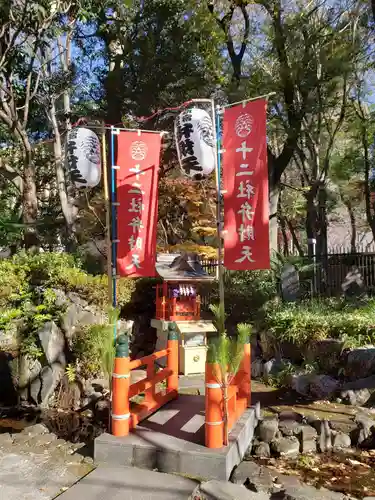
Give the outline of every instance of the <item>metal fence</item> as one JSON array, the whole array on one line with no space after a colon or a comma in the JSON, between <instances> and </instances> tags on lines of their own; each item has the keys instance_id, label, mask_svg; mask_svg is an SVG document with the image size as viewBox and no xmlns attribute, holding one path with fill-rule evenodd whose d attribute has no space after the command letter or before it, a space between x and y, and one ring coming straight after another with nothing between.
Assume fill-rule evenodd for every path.
<instances>
[{"instance_id":1,"label":"metal fence","mask_svg":"<svg viewBox=\"0 0 375 500\"><path fill-rule=\"evenodd\" d=\"M300 284L302 296L337 296L346 293L361 294L359 293L375 294L375 250L371 251L360 251L352 252L351 250L343 248L333 248L325 255L316 256L315 259L311 257L292 257L291 260L295 265L299 271ZM218 265L218 261L214 259L201 260L202 267L211 275L215 275Z\"/></svg>"},{"instance_id":2,"label":"metal fence","mask_svg":"<svg viewBox=\"0 0 375 500\"><path fill-rule=\"evenodd\" d=\"M340 253L330 253L317 258L316 263L316 294L324 296L335 296L344 293L356 294L363 293L373 294L375 291L375 253L352 252L348 251Z\"/></svg>"}]
</instances>

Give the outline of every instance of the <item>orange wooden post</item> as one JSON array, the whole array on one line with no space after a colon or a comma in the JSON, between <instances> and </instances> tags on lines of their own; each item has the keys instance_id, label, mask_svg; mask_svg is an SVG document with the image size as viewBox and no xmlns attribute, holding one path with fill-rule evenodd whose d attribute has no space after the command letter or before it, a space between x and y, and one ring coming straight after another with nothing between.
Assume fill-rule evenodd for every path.
<instances>
[{"instance_id":1,"label":"orange wooden post","mask_svg":"<svg viewBox=\"0 0 375 500\"><path fill-rule=\"evenodd\" d=\"M224 441L223 403L223 399L222 390L220 382L220 373L218 365L215 363L206 362L205 373L205 445L209 448L219 448L223 447Z\"/></svg>"},{"instance_id":2,"label":"orange wooden post","mask_svg":"<svg viewBox=\"0 0 375 500\"><path fill-rule=\"evenodd\" d=\"M173 371L173 374L168 377L167 381L167 385L168 391L173 390L177 391L176 398L178 393L178 385L179 363L179 342L177 329L175 322L168 324L168 335L167 348L171 350L167 357L167 368Z\"/></svg>"},{"instance_id":3,"label":"orange wooden post","mask_svg":"<svg viewBox=\"0 0 375 500\"><path fill-rule=\"evenodd\" d=\"M175 317L176 316L177 300L174 296L171 301L171 311L170 315L171 317Z\"/></svg>"},{"instance_id":4,"label":"orange wooden post","mask_svg":"<svg viewBox=\"0 0 375 500\"><path fill-rule=\"evenodd\" d=\"M157 403L156 400L156 387L154 383L150 388L145 390L145 401L149 408L151 408L155 407ZM147 374L147 379L148 381L152 381L154 379L155 375L155 367L154 362L149 362L147 365L146 376Z\"/></svg>"},{"instance_id":5,"label":"orange wooden post","mask_svg":"<svg viewBox=\"0 0 375 500\"><path fill-rule=\"evenodd\" d=\"M116 355L114 365L114 369L112 377L112 403L111 424L112 434L115 436L125 436L129 434L130 419L129 400L129 394L130 376L129 365L130 361L129 356L128 336L122 334L118 339L116 350Z\"/></svg>"},{"instance_id":6,"label":"orange wooden post","mask_svg":"<svg viewBox=\"0 0 375 500\"><path fill-rule=\"evenodd\" d=\"M166 318L166 300L164 296L163 296L161 300L161 318L159 319L165 320Z\"/></svg>"},{"instance_id":7,"label":"orange wooden post","mask_svg":"<svg viewBox=\"0 0 375 500\"><path fill-rule=\"evenodd\" d=\"M247 343L244 344L244 356L242 362L242 375L239 389L245 399L246 397L246 407L251 407L251 348L250 339L248 339Z\"/></svg>"}]
</instances>

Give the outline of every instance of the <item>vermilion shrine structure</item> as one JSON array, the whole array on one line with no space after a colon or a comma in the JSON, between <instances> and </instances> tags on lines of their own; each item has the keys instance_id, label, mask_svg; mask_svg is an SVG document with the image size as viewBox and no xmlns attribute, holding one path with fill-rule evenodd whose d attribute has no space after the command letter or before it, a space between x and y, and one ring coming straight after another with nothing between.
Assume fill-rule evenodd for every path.
<instances>
[{"instance_id":1,"label":"vermilion shrine structure","mask_svg":"<svg viewBox=\"0 0 375 500\"><path fill-rule=\"evenodd\" d=\"M199 295L190 289L190 294L175 298L177 285L175 274L181 272L202 274L200 268L194 266L195 258L191 256L180 256L169 260L165 259L162 267L169 266L169 278L157 290L157 314L163 325L159 330L166 333L165 345L151 355L135 360L130 360L127 335L118 338L113 379L112 419L111 436L103 435L96 439L96 460L107 461L109 456L108 447L119 453L125 453L130 465L142 466L143 462L139 463L138 453L147 451L153 458L146 462L166 472L174 470L172 465L156 465L162 453L185 453L187 462L176 471L193 474L197 467L197 453L206 458L212 456L220 465L216 474L213 461L205 477L229 477L230 471L242 458L252 438L255 424L255 413L251 406L251 366L250 343L245 344L243 357L239 371L233 378L228 389L228 414L229 444L224 447L224 408L223 387L218 366L211 363L204 356L204 396L178 395L179 361L183 356L184 350L189 349L181 338L182 323L201 322L199 311ZM190 414L195 407L192 420L200 420L201 431L194 434L194 439L189 442L187 431L175 432L175 425L166 421L162 432L151 432L156 426L148 421L158 421L158 415L174 415L172 421ZM131 384L131 370L146 366L146 378ZM198 346L206 352L210 337L216 333L212 329L204 344ZM156 371L156 366L164 357L165 361L163 369ZM192 286L186 278L177 286ZM143 401L135 403L134 398L144 393Z\"/></svg>"},{"instance_id":2,"label":"vermilion shrine structure","mask_svg":"<svg viewBox=\"0 0 375 500\"><path fill-rule=\"evenodd\" d=\"M168 334L168 326L171 322L175 322L179 336L179 373L184 375L199 374L204 374L208 339L210 335L216 335L216 329L211 321L201 317L201 287L214 281L214 278L205 272L195 254L163 254L158 256L155 270L164 282L156 287L156 318L151 321L151 326L157 329L157 339L156 350L166 349Z\"/></svg>"}]
</instances>

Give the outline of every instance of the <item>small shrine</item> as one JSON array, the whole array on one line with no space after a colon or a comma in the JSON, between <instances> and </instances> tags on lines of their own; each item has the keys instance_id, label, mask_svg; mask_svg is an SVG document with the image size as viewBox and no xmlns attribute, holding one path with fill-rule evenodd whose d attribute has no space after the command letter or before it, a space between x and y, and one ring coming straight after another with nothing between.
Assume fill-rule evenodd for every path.
<instances>
[{"instance_id":1,"label":"small shrine","mask_svg":"<svg viewBox=\"0 0 375 500\"><path fill-rule=\"evenodd\" d=\"M156 351L166 348L168 327L169 322L175 322L180 335L179 350L179 361L180 373L186 375L204 373L207 347L207 335L216 333L216 329L211 321L201 319L201 301L200 288L202 284L212 282L215 278L207 274L201 265L196 254L187 253L183 254L159 254L156 263L156 271L164 282L156 287L156 318L151 321L151 326L157 329L157 336Z\"/></svg>"}]
</instances>

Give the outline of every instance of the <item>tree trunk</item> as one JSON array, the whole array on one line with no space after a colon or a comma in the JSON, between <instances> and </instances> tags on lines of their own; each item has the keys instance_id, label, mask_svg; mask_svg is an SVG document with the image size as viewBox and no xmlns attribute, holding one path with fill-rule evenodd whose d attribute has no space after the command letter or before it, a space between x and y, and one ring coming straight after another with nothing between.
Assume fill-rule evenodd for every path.
<instances>
[{"instance_id":1,"label":"tree trunk","mask_svg":"<svg viewBox=\"0 0 375 500\"><path fill-rule=\"evenodd\" d=\"M296 233L295 228L294 228L292 223L286 218L286 223L287 225L292 238L293 244L293 245L298 252L299 256L303 257L304 255L304 253L301 246Z\"/></svg>"},{"instance_id":2,"label":"tree trunk","mask_svg":"<svg viewBox=\"0 0 375 500\"><path fill-rule=\"evenodd\" d=\"M55 104L52 103L49 113L54 135L54 147L55 167L57 188L62 210L66 224L66 232L64 242L67 251L70 252L74 251L76 247L75 228L76 210L68 195L68 190L64 168L63 152L62 147L61 137L57 122Z\"/></svg>"},{"instance_id":3,"label":"tree trunk","mask_svg":"<svg viewBox=\"0 0 375 500\"><path fill-rule=\"evenodd\" d=\"M279 203L280 191L279 185L273 186L272 187L270 183L269 202L270 209L269 222L270 244L270 249L271 255L276 252L278 252L278 223L277 212Z\"/></svg>"},{"instance_id":4,"label":"tree trunk","mask_svg":"<svg viewBox=\"0 0 375 500\"><path fill-rule=\"evenodd\" d=\"M317 254L327 256L328 252L327 231L328 224L327 221L327 207L326 209L327 201L327 193L325 184L322 183L319 190L318 197L319 208L318 217L318 227L319 229L317 241Z\"/></svg>"},{"instance_id":5,"label":"tree trunk","mask_svg":"<svg viewBox=\"0 0 375 500\"><path fill-rule=\"evenodd\" d=\"M350 246L351 244L351 252L355 253L356 252L356 248L357 232L355 215L354 210L350 201L348 200L349 201L344 201L344 205L346 206L348 213L350 221L351 233L351 238L350 236L351 241Z\"/></svg>"},{"instance_id":6,"label":"tree trunk","mask_svg":"<svg viewBox=\"0 0 375 500\"><path fill-rule=\"evenodd\" d=\"M285 217L281 215L280 220L280 227L283 243L283 255L286 257L290 256L289 255L289 242L288 237L286 224Z\"/></svg>"},{"instance_id":7,"label":"tree trunk","mask_svg":"<svg viewBox=\"0 0 375 500\"><path fill-rule=\"evenodd\" d=\"M223 389L223 406L224 404L223 413L223 433L224 431L223 442L224 446L228 446L229 429L228 422L229 418L228 395L228 379L227 381L228 376L226 374L223 378L224 382Z\"/></svg>"},{"instance_id":8,"label":"tree trunk","mask_svg":"<svg viewBox=\"0 0 375 500\"><path fill-rule=\"evenodd\" d=\"M65 233L63 240L65 247L68 252L73 252L76 247L75 223L78 211L74 204L74 196L72 195L73 187L69 182L65 173L63 148L56 113L56 100L52 98L50 108L48 111L48 116L51 122L54 135L54 151L57 188L60 201L61 207L65 221ZM65 74L69 73L71 65L71 44L76 20L72 20L69 27L69 31L65 37L65 41L60 37L57 38L60 58L60 64ZM71 110L70 91L67 86L63 92L64 128L67 133L71 128Z\"/></svg>"},{"instance_id":9,"label":"tree trunk","mask_svg":"<svg viewBox=\"0 0 375 500\"><path fill-rule=\"evenodd\" d=\"M312 186L307 194L306 201L306 234L308 242L308 257L312 258L316 252L316 233L317 213L315 205L315 190Z\"/></svg>"},{"instance_id":10,"label":"tree trunk","mask_svg":"<svg viewBox=\"0 0 375 500\"><path fill-rule=\"evenodd\" d=\"M367 135L367 131L366 126L362 119L361 133L363 152L364 157L365 177L365 183L364 187L365 195L366 215L367 221L370 227L372 232L373 238L375 241L375 226L374 207L371 201L370 171L371 167L369 155L369 147Z\"/></svg>"},{"instance_id":11,"label":"tree trunk","mask_svg":"<svg viewBox=\"0 0 375 500\"><path fill-rule=\"evenodd\" d=\"M22 207L23 211L22 216L23 223L25 224L24 239L24 245L27 250L33 247L39 247L39 240L36 225L38 214L38 210L37 193L35 177L35 166L33 160L33 152L26 133L23 130L22 139L24 151L24 167L23 178L22 201Z\"/></svg>"},{"instance_id":12,"label":"tree trunk","mask_svg":"<svg viewBox=\"0 0 375 500\"><path fill-rule=\"evenodd\" d=\"M107 122L113 125L119 125L122 121L122 111L118 101L118 89L120 89L123 83L122 81L123 59L123 51L120 45L108 35L103 37L104 43L105 43L109 61L109 70L104 85L107 104Z\"/></svg>"}]
</instances>

